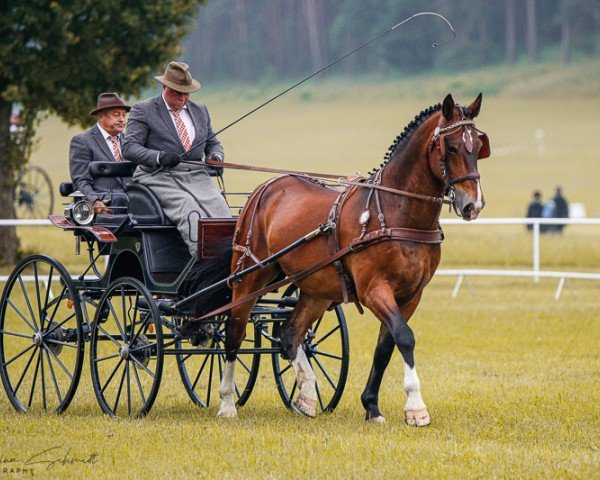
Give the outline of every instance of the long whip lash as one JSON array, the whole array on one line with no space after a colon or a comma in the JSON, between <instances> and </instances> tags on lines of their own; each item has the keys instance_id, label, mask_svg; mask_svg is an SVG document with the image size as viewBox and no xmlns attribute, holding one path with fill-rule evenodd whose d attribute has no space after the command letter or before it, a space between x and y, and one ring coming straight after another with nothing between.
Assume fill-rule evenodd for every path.
<instances>
[{"instance_id":1,"label":"long whip lash","mask_svg":"<svg viewBox=\"0 0 600 480\"><path fill-rule=\"evenodd\" d=\"M188 155L193 150L204 144L221 133L244 119L283 95L344 59L361 49L367 46L392 31L400 27L415 18L421 16L433 16L441 18L448 26L453 35L451 39L441 43L433 43L431 48L434 48L445 45L453 41L456 37L456 33L450 21L440 14L435 12L421 12L414 14L400 22L366 42L335 60L303 79L266 101L226 126L206 139L202 142L194 146L187 152L179 156ZM158 173L159 169L154 173Z\"/></svg>"}]
</instances>

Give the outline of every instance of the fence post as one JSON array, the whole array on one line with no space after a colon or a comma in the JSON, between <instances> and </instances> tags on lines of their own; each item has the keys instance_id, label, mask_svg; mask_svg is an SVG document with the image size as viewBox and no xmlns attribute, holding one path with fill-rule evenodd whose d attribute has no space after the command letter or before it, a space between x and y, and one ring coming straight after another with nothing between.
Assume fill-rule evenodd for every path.
<instances>
[{"instance_id":1,"label":"fence post","mask_svg":"<svg viewBox=\"0 0 600 480\"><path fill-rule=\"evenodd\" d=\"M538 219L534 219L533 228L533 261L534 283L537 284L539 283L540 255L540 223Z\"/></svg>"}]
</instances>

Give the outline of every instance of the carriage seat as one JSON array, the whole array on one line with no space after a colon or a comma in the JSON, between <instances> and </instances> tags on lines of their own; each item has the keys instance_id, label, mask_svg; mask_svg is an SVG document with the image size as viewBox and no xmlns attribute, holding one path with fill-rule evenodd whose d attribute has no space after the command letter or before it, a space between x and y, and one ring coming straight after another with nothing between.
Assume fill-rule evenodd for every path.
<instances>
[{"instance_id":1,"label":"carriage seat","mask_svg":"<svg viewBox=\"0 0 600 480\"><path fill-rule=\"evenodd\" d=\"M149 189L143 185L135 183L128 183L125 188L125 194L127 198L127 209L122 207L113 214L97 214L94 220L94 225L110 228L119 226L126 217L128 213L132 215L138 226L143 226L175 228L173 223L166 217L155 194ZM131 177L136 167L133 162L123 161L119 162L91 162L89 168L90 174L94 177ZM74 192L73 184L69 182L62 182L59 188L60 194L64 197L71 196Z\"/></svg>"}]
</instances>

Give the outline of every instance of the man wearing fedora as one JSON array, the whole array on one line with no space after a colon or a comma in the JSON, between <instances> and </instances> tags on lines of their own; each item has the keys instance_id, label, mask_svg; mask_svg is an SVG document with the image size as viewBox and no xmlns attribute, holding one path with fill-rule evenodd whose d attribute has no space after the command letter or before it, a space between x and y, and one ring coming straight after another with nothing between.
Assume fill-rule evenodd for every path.
<instances>
[{"instance_id":1,"label":"man wearing fedora","mask_svg":"<svg viewBox=\"0 0 600 480\"><path fill-rule=\"evenodd\" d=\"M163 85L161 95L137 103L132 107L127 126L127 132L123 146L124 158L138 164L132 181L145 185L156 194L167 217L175 223L190 252L194 256L197 250L197 226L199 217L231 217L229 207L201 162L205 157L220 161L224 159L223 147L214 135L208 110L205 106L189 100L189 94L200 89L200 83L191 76L187 63L171 62L163 75L154 77Z\"/></svg>"},{"instance_id":2,"label":"man wearing fedora","mask_svg":"<svg viewBox=\"0 0 600 480\"><path fill-rule=\"evenodd\" d=\"M121 147L123 131L126 125L126 116L131 107L124 102L117 93L101 93L98 97L96 108L89 113L97 118L97 123L90 129L73 137L70 144L69 160L70 164L70 172L74 190L82 192L87 200L93 203L95 213L113 213L109 206L118 207L126 206L126 200L124 192L125 186L132 177L102 177L94 178L89 171L89 164L94 161L122 161Z\"/></svg>"}]
</instances>

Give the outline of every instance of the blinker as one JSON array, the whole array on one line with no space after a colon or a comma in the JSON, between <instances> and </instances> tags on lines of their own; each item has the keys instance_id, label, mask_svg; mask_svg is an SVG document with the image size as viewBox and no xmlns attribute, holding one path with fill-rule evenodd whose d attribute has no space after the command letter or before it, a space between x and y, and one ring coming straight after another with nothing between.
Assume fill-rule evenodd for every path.
<instances>
[{"instance_id":1,"label":"blinker","mask_svg":"<svg viewBox=\"0 0 600 480\"><path fill-rule=\"evenodd\" d=\"M491 149L488 137L485 133L480 132L478 136L482 144L478 154L478 159L488 158L491 154Z\"/></svg>"}]
</instances>

